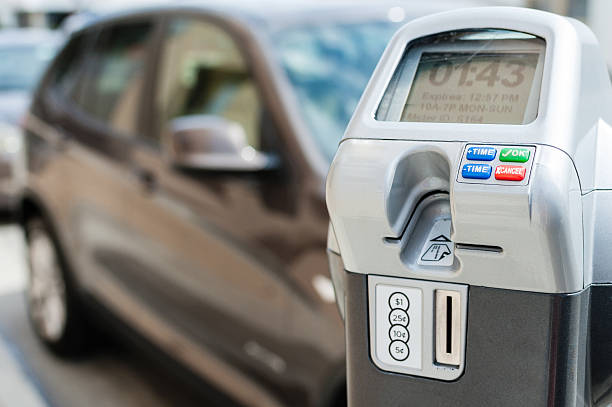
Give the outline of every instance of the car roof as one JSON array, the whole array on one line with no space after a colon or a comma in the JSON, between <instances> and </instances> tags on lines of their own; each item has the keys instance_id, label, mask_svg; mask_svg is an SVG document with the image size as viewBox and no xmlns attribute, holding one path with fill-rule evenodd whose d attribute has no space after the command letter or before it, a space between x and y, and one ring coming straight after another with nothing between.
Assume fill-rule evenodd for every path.
<instances>
[{"instance_id":1,"label":"car roof","mask_svg":"<svg viewBox=\"0 0 612 407\"><path fill-rule=\"evenodd\" d=\"M11 28L0 30L0 47L13 46L17 46L38 45L44 42L50 44L56 44L62 41L63 37L62 33L51 30L38 28Z\"/></svg>"},{"instance_id":2,"label":"car roof","mask_svg":"<svg viewBox=\"0 0 612 407\"><path fill-rule=\"evenodd\" d=\"M243 0L234 2L219 0L191 0L169 3L165 2L157 4L127 9L121 7L117 8L112 3L107 7L103 6L90 10L99 17L93 19L86 26L102 22L111 21L116 18L150 12L178 11L183 10L196 13L213 14L226 19L237 20L248 25L272 27L303 24L328 20L337 21L366 20L378 20L391 19L390 11L393 9L405 15L404 23L419 16L462 7L475 7L490 4L483 0L432 0L425 3L421 0L383 0L374 2L341 0L294 0L290 1L268 0Z\"/></svg>"}]
</instances>

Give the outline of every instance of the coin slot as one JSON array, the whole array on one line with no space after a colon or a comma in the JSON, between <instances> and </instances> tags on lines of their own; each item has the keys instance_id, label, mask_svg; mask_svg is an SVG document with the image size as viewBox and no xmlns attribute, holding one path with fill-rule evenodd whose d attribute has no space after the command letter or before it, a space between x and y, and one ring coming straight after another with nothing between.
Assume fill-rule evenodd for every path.
<instances>
[{"instance_id":1,"label":"coin slot","mask_svg":"<svg viewBox=\"0 0 612 407\"><path fill-rule=\"evenodd\" d=\"M436 337L436 351L435 360L437 364L446 365L459 366L461 363L461 300L460 293L456 291L446 290L436 290L435 295L436 319L435 323Z\"/></svg>"},{"instance_id":2,"label":"coin slot","mask_svg":"<svg viewBox=\"0 0 612 407\"><path fill-rule=\"evenodd\" d=\"M446 350L447 354L452 354L452 297L447 295L446 300L447 311L446 314Z\"/></svg>"}]
</instances>

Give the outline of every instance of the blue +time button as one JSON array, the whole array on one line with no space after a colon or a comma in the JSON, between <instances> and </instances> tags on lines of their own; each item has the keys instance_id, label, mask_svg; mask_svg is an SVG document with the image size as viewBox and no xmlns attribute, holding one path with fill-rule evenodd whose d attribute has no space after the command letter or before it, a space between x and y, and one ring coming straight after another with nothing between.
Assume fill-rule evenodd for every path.
<instances>
[{"instance_id":1,"label":"blue +time button","mask_svg":"<svg viewBox=\"0 0 612 407\"><path fill-rule=\"evenodd\" d=\"M492 161L496 156L497 150L493 147L473 146L469 146L467 150L466 158L469 160L484 161Z\"/></svg>"},{"instance_id":2,"label":"blue +time button","mask_svg":"<svg viewBox=\"0 0 612 407\"><path fill-rule=\"evenodd\" d=\"M468 163L470 164L464 164L462 168L462 177L468 179L489 179L491 175L492 171L492 167L487 164L474 164Z\"/></svg>"}]
</instances>

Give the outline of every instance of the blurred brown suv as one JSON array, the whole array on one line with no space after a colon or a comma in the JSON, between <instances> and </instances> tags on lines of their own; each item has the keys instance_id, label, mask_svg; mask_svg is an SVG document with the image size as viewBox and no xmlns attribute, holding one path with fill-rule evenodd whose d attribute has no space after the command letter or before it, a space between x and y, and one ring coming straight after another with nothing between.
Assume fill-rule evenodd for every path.
<instances>
[{"instance_id":1,"label":"blurred brown suv","mask_svg":"<svg viewBox=\"0 0 612 407\"><path fill-rule=\"evenodd\" d=\"M324 203L324 177L342 132L394 27L388 5L340 7L328 3L260 9L212 8L194 6L152 9L103 18L74 33L43 79L25 123L28 159L28 188L21 208L28 241L31 277L28 289L29 314L38 335L54 351L63 355L83 351L91 321L99 320L98 310L109 311L119 322L155 346L160 355L168 356L242 404L262 406L319 406L344 404L344 336L327 270L325 244L328 221ZM399 22L396 6L393 19Z\"/></svg>"}]
</instances>

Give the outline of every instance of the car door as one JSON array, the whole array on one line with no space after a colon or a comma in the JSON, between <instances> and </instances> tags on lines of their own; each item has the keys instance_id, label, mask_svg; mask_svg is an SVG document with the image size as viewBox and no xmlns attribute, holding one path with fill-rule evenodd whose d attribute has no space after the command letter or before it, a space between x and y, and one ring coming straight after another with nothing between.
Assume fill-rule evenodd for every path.
<instances>
[{"instance_id":1,"label":"car door","mask_svg":"<svg viewBox=\"0 0 612 407\"><path fill-rule=\"evenodd\" d=\"M291 379L287 377L287 349L283 341L287 333L287 307L293 288L283 273L285 260L291 256L292 241L301 238L290 233L296 204L292 189L293 175L274 121L269 116L265 101L243 51L229 32L217 20L177 15L169 16L159 48L159 61L156 65L156 86L149 95L152 110L149 132L134 148L134 162L144 176L134 188L142 192L132 206L124 208L123 225L126 233L120 244L124 248L117 275L143 309L150 311L150 332L164 342L168 351L244 403L274 406L291 385ZM166 161L161 146L160 136L171 120L190 115L203 115L221 117L241 127L252 149L278 156L283 164L277 170L261 172L183 170ZM288 248L281 258L282 247Z\"/></svg>"},{"instance_id":2,"label":"car door","mask_svg":"<svg viewBox=\"0 0 612 407\"><path fill-rule=\"evenodd\" d=\"M113 243L124 235L122 225L123 208L132 206L139 191L133 191L131 177L135 176L131 159L133 139L140 131L140 112L152 43L157 27L155 19L149 16L124 19L89 28L86 33L89 42L82 58L75 61L79 66L71 65L57 70L53 95L59 103L54 107L51 121L60 133L66 136L62 160L58 162L66 176L53 182L58 191L57 198L62 200L62 224L67 225L72 249L69 255L74 259L81 283L91 292L104 300L108 300L107 278L115 273L117 265L111 260L121 252L121 248Z\"/></svg>"}]
</instances>

